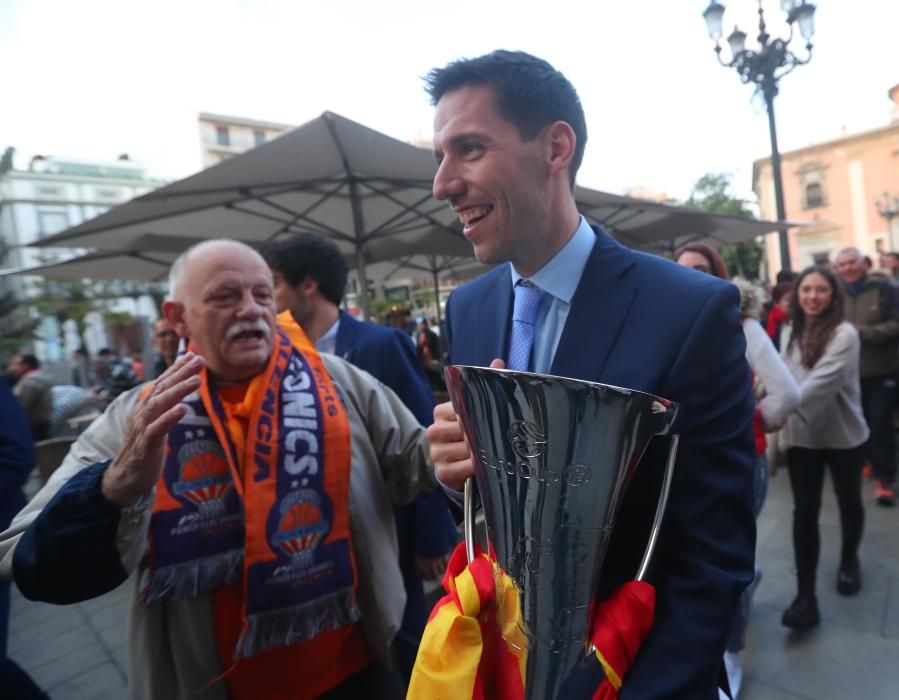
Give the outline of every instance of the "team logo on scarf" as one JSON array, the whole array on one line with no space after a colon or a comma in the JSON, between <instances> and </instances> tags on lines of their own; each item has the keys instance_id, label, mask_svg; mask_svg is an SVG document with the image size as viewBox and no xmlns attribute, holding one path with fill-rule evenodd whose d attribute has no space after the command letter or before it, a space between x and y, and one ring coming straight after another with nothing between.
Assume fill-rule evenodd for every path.
<instances>
[{"instance_id":1,"label":"team logo on scarf","mask_svg":"<svg viewBox=\"0 0 899 700\"><path fill-rule=\"evenodd\" d=\"M233 486L231 474L222 449L216 441L208 440L201 440L186 444L178 452L176 458L180 466L181 480L173 484L174 495L187 500L197 506L200 517L205 520L224 514L226 505L226 497ZM197 429L198 436L202 437L203 431Z\"/></svg>"},{"instance_id":2,"label":"team logo on scarf","mask_svg":"<svg viewBox=\"0 0 899 700\"><path fill-rule=\"evenodd\" d=\"M280 521L274 541L290 558L290 568L306 568L314 562L315 550L330 528L330 523L323 518L318 493L306 489L290 493L280 504Z\"/></svg>"}]
</instances>

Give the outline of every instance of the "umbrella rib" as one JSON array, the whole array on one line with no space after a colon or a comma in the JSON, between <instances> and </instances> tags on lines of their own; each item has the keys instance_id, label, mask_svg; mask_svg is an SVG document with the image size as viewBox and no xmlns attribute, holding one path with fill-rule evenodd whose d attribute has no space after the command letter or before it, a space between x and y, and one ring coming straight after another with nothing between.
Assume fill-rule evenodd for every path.
<instances>
[{"instance_id":1,"label":"umbrella rib","mask_svg":"<svg viewBox=\"0 0 899 700\"><path fill-rule=\"evenodd\" d=\"M284 182L257 183L252 185L237 186L233 185L215 187L206 189L194 189L175 192L166 192L163 187L136 198L132 201L141 201L164 199L174 199L191 196L216 194L236 191L244 193L272 188L279 188L266 194L276 194L294 190L310 189L321 184L329 184L335 182L334 175L315 179ZM222 202L218 202L210 206L218 206Z\"/></svg>"},{"instance_id":2,"label":"umbrella rib","mask_svg":"<svg viewBox=\"0 0 899 700\"><path fill-rule=\"evenodd\" d=\"M454 235L461 236L461 234L442 222L423 212L417 212L420 216L431 223L435 226L444 229ZM375 187L370 182L366 184L373 191L402 207L408 208L408 206L391 195Z\"/></svg>"},{"instance_id":3,"label":"umbrella rib","mask_svg":"<svg viewBox=\"0 0 899 700\"><path fill-rule=\"evenodd\" d=\"M239 203L226 203L225 208L234 210L244 214L281 224L283 226L287 226L291 224L291 221L285 220L270 214L268 214L241 207Z\"/></svg>"},{"instance_id":4,"label":"umbrella rib","mask_svg":"<svg viewBox=\"0 0 899 700\"><path fill-rule=\"evenodd\" d=\"M420 217L417 207L431 199L432 195L429 193L413 204L404 208L393 216L389 218L371 231L368 235L376 235L385 230L389 230L389 226L403 217L410 214L416 219ZM369 180L360 180L360 184L367 187L369 186Z\"/></svg>"}]
</instances>

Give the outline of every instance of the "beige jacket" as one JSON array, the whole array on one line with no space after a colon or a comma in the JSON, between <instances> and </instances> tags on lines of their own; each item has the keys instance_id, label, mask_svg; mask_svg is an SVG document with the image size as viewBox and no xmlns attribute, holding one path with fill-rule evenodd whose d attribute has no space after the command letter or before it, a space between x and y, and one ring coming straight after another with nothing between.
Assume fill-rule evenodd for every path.
<instances>
[{"instance_id":1,"label":"beige jacket","mask_svg":"<svg viewBox=\"0 0 899 700\"><path fill-rule=\"evenodd\" d=\"M366 373L335 356L321 356L346 406L351 430L350 525L359 580L357 598L368 643L379 658L386 659L394 635L400 626L405 605L405 591L399 567L392 504L409 502L422 490L432 490L436 485L424 430L391 390ZM130 680L132 697L139 700L226 700L229 696L227 682L217 682L200 692L208 682L223 673L217 657L211 596L205 594L194 599L131 605ZM69 477L85 466L114 457L122 446L128 419L136 403L139 389L122 394L76 441L62 465L32 501L14 519L9 529L0 535L0 576L10 577L14 547L24 531ZM152 507L147 503L143 507L122 509L116 541L123 567L129 572L146 569L146 534Z\"/></svg>"},{"instance_id":2,"label":"beige jacket","mask_svg":"<svg viewBox=\"0 0 899 700\"><path fill-rule=\"evenodd\" d=\"M862 412L859 373L860 342L858 333L850 323L843 321L836 329L822 356L812 368L802 366L798 345L789 349L790 327L786 325L781 340L781 350L785 363L799 385L800 399L798 410L788 418L781 436L781 445L785 450L790 447L847 449L857 447L867 440L869 431Z\"/></svg>"}]
</instances>

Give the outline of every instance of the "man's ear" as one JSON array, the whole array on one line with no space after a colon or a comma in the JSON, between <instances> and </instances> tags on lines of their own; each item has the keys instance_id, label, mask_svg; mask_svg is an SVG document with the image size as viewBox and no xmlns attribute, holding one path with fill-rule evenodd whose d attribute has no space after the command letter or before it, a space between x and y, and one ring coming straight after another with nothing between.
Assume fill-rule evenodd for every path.
<instances>
[{"instance_id":1,"label":"man's ear","mask_svg":"<svg viewBox=\"0 0 899 700\"><path fill-rule=\"evenodd\" d=\"M549 174L554 175L562 171L568 171L575 153L577 142L577 138L571 126L566 121L557 121L546 127L544 135L544 142L546 146L547 165L549 169Z\"/></svg>"},{"instance_id":2,"label":"man's ear","mask_svg":"<svg viewBox=\"0 0 899 700\"><path fill-rule=\"evenodd\" d=\"M189 337L189 334L185 317L185 310L183 304L172 300L167 300L163 302L162 309L163 315L168 322L173 326L177 334L181 337Z\"/></svg>"},{"instance_id":3,"label":"man's ear","mask_svg":"<svg viewBox=\"0 0 899 700\"><path fill-rule=\"evenodd\" d=\"M297 286L298 292L307 298L317 292L319 287L319 281L310 275L305 278Z\"/></svg>"}]
</instances>

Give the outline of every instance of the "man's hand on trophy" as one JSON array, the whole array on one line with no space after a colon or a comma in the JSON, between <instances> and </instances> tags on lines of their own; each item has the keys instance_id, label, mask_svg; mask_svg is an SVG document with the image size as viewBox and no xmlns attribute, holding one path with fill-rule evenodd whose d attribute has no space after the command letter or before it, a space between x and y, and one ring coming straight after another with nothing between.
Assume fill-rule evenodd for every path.
<instances>
[{"instance_id":1,"label":"man's hand on trophy","mask_svg":"<svg viewBox=\"0 0 899 700\"><path fill-rule=\"evenodd\" d=\"M151 391L142 399L132 415L122 449L102 476L101 488L104 498L120 506L129 506L151 492L158 479L163 465L167 432L185 415L187 408L182 402L185 397L197 390L201 383L200 374L205 364L201 357L190 352L181 357L156 380Z\"/></svg>"},{"instance_id":2,"label":"man's hand on trophy","mask_svg":"<svg viewBox=\"0 0 899 700\"><path fill-rule=\"evenodd\" d=\"M474 475L474 464L460 423L451 402L446 402L436 406L434 410L434 423L426 430L431 447L431 459L435 466L438 479L446 486L461 491L466 479ZM489 364L490 368L502 369L506 366L502 359L495 359Z\"/></svg>"}]
</instances>

